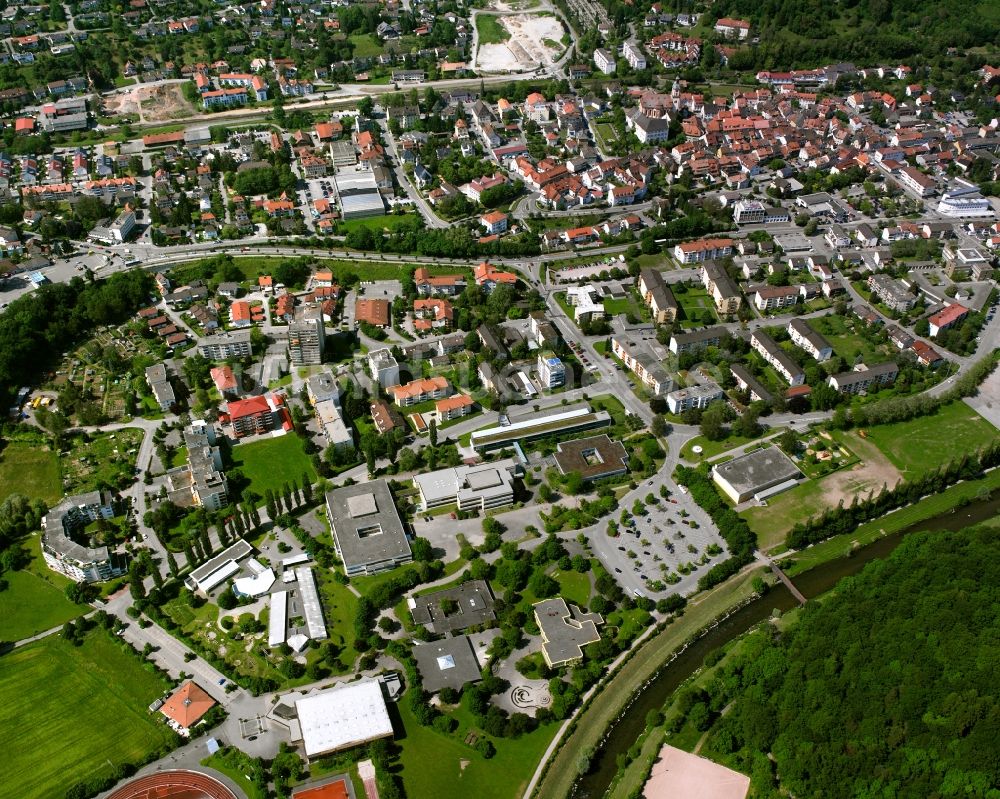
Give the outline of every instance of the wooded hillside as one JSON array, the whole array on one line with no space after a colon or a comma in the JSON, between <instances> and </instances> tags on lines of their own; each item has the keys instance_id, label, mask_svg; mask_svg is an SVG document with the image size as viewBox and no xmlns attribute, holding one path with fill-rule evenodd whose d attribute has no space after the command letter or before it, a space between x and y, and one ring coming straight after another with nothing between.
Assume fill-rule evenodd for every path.
<instances>
[{"instance_id":1,"label":"wooded hillside","mask_svg":"<svg viewBox=\"0 0 1000 799\"><path fill-rule=\"evenodd\" d=\"M703 729L714 722L704 753L753 776L753 796L844 797L996 797L1000 778L1000 690L996 678L1000 654L1000 574L1000 530L983 526L958 533L911 534L888 559L871 563L859 576L842 581L831 596L805 606L800 620L781 635L769 627L750 636L741 652L725 662L706 696L680 698L704 717Z\"/></svg>"}]
</instances>

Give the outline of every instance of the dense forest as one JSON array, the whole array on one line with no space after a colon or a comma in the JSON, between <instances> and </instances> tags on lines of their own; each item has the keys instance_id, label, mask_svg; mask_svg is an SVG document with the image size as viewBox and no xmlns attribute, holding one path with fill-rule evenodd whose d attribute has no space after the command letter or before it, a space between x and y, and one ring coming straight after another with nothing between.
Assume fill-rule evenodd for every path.
<instances>
[{"instance_id":1,"label":"dense forest","mask_svg":"<svg viewBox=\"0 0 1000 799\"><path fill-rule=\"evenodd\" d=\"M1000 658L1000 563L996 557L1000 541L1000 529L984 526L955 533L911 534L886 560L870 563L858 576L841 581L834 593L803 608L801 618L784 632L768 626L743 639L743 647L724 661L706 691L691 689L677 697L691 719L697 714L700 729L711 729L704 753L752 776L753 797L848 797L1000 797L1000 692L995 675Z\"/></svg>"},{"instance_id":2,"label":"dense forest","mask_svg":"<svg viewBox=\"0 0 1000 799\"><path fill-rule=\"evenodd\" d=\"M942 57L951 46L963 54L970 48L982 46L1000 41L1000 5L990 0L945 0L929 3L918 0L844 0L835 4L824 0L719 0L712 7L712 17L726 16L747 19L754 24L754 35L760 36L762 45L742 52L733 67L740 69L784 69L799 65L855 61L862 64L883 60L905 60L921 56L929 61Z\"/></svg>"},{"instance_id":3,"label":"dense forest","mask_svg":"<svg viewBox=\"0 0 1000 799\"><path fill-rule=\"evenodd\" d=\"M67 283L50 284L14 300L0 318L0 403L6 409L20 386L36 384L43 373L53 368L65 352L80 342L98 326L123 322L149 301L153 285L151 274L141 271L113 274L109 279L91 282L77 276Z\"/></svg>"}]
</instances>

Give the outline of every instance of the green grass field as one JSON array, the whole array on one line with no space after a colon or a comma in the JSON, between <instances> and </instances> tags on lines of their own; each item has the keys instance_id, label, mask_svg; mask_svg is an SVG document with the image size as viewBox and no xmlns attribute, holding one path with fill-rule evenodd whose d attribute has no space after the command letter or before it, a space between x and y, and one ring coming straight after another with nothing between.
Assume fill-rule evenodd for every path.
<instances>
[{"instance_id":1,"label":"green grass field","mask_svg":"<svg viewBox=\"0 0 1000 799\"><path fill-rule=\"evenodd\" d=\"M1000 432L988 421L963 402L957 401L944 406L932 416L918 418L902 423L872 427L865 431L868 439L874 443L905 476L912 477L936 468L947 459L976 450L1000 437ZM935 452L940 457L927 457Z\"/></svg>"},{"instance_id":2,"label":"green grass field","mask_svg":"<svg viewBox=\"0 0 1000 799\"><path fill-rule=\"evenodd\" d=\"M476 15L476 27L479 45L500 43L504 43L510 38L510 34L501 24L498 19L494 16L483 14Z\"/></svg>"},{"instance_id":3,"label":"green grass field","mask_svg":"<svg viewBox=\"0 0 1000 799\"><path fill-rule=\"evenodd\" d=\"M76 605L68 600L63 592L31 571L16 571L6 573L3 579L7 581L8 587L0 593L0 640L13 642L27 638L49 629L59 626L85 612L91 608Z\"/></svg>"},{"instance_id":4,"label":"green grass field","mask_svg":"<svg viewBox=\"0 0 1000 799\"><path fill-rule=\"evenodd\" d=\"M276 438L266 438L236 446L232 451L233 462L238 467L249 482L249 490L263 497L268 489L280 491L285 483L299 482L305 472L311 480L315 480L316 476L310 459L305 453L302 440L293 432Z\"/></svg>"},{"instance_id":5,"label":"green grass field","mask_svg":"<svg viewBox=\"0 0 1000 799\"><path fill-rule=\"evenodd\" d=\"M584 607L588 606L591 593L591 583L588 575L572 571L555 571L552 576L560 585L560 595L568 602Z\"/></svg>"},{"instance_id":6,"label":"green grass field","mask_svg":"<svg viewBox=\"0 0 1000 799\"><path fill-rule=\"evenodd\" d=\"M375 36L371 34L357 34L347 37L354 48L353 53L354 57L363 58L376 57L380 55L384 52L384 48Z\"/></svg>"},{"instance_id":7,"label":"green grass field","mask_svg":"<svg viewBox=\"0 0 1000 799\"><path fill-rule=\"evenodd\" d=\"M478 799L514 799L521 796L541 756L557 729L557 725L551 723L527 735L514 739L493 739L497 754L488 761L463 742L469 731L475 727L473 719L463 706L454 713L460 727L449 736L417 724L406 700L397 704L406 734L396 739L401 748L402 779L408 796L441 799L464 799L473 793Z\"/></svg>"},{"instance_id":8,"label":"green grass field","mask_svg":"<svg viewBox=\"0 0 1000 799\"><path fill-rule=\"evenodd\" d=\"M57 455L46 445L13 441L0 451L0 503L12 494L19 493L31 499L41 499L51 506L57 503L62 496L59 460Z\"/></svg>"},{"instance_id":9,"label":"green grass field","mask_svg":"<svg viewBox=\"0 0 1000 799\"><path fill-rule=\"evenodd\" d=\"M154 751L171 748L175 737L159 716L150 713L147 706L170 686L168 682L155 673L145 670L104 632L98 629L89 633L79 648L54 635L3 656L3 678L0 682L0 744L6 752L6 775L0 797L61 796L76 780L99 775L110 769L109 763L139 760Z\"/></svg>"},{"instance_id":10,"label":"green grass field","mask_svg":"<svg viewBox=\"0 0 1000 799\"><path fill-rule=\"evenodd\" d=\"M385 230L394 231L400 228L409 228L419 225L419 217L412 214L389 214L349 220L339 223L339 227L346 233L358 229L367 228L377 233L381 233Z\"/></svg>"}]
</instances>

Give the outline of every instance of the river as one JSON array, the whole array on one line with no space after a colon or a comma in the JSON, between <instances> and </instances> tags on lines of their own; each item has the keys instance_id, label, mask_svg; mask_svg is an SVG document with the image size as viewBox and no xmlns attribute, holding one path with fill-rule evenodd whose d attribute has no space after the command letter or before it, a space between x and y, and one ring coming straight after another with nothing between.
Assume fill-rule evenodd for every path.
<instances>
[{"instance_id":1,"label":"river","mask_svg":"<svg viewBox=\"0 0 1000 799\"><path fill-rule=\"evenodd\" d=\"M783 584L778 583L764 596L752 601L707 632L667 665L642 689L608 732L601 747L592 757L590 772L576 780L570 799L593 799L604 796L616 774L618 756L628 751L645 729L647 712L662 708L672 693L701 666L709 653L746 632L767 618L776 609L787 612L798 604ZM858 573L869 561L884 557L893 551L907 533L918 531L955 531L1000 515L1000 496L984 500L972 502L965 506L884 537L854 551L851 556L837 559L795 577L793 583L809 599L832 589L842 578Z\"/></svg>"}]
</instances>

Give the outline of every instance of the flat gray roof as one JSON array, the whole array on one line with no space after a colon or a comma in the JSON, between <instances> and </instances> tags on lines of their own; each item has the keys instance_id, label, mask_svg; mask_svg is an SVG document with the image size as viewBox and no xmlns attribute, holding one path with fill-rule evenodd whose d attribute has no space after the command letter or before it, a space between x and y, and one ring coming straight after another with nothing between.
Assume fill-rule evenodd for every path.
<instances>
[{"instance_id":1,"label":"flat gray roof","mask_svg":"<svg viewBox=\"0 0 1000 799\"><path fill-rule=\"evenodd\" d=\"M570 607L560 596L538 602L532 607L542 635L544 656L552 666L581 658L583 654L582 647L600 640L600 634L597 629L597 624L603 624L603 619L598 613L585 613L575 606Z\"/></svg>"},{"instance_id":2,"label":"flat gray roof","mask_svg":"<svg viewBox=\"0 0 1000 799\"><path fill-rule=\"evenodd\" d=\"M311 566L299 566L295 571L298 591L309 635L312 640L322 640L328 637L323 615L322 607Z\"/></svg>"},{"instance_id":3,"label":"flat gray roof","mask_svg":"<svg viewBox=\"0 0 1000 799\"><path fill-rule=\"evenodd\" d=\"M481 680L481 671L470 640L468 636L464 635L430 643L416 643L411 650L425 690L434 693L446 687L461 689L464 684Z\"/></svg>"},{"instance_id":4,"label":"flat gray roof","mask_svg":"<svg viewBox=\"0 0 1000 799\"><path fill-rule=\"evenodd\" d=\"M802 473L786 454L774 446L754 451L714 467L714 472L728 483L739 495L752 494L782 482L800 477Z\"/></svg>"},{"instance_id":5,"label":"flat gray roof","mask_svg":"<svg viewBox=\"0 0 1000 799\"><path fill-rule=\"evenodd\" d=\"M463 629L495 619L493 596L489 586L485 581L477 580L463 583L459 586L412 598L409 602L411 615L416 624L430 624L434 633L441 634ZM458 607L453 613L446 616L440 610L441 602L446 599L452 599Z\"/></svg>"},{"instance_id":6,"label":"flat gray roof","mask_svg":"<svg viewBox=\"0 0 1000 799\"><path fill-rule=\"evenodd\" d=\"M394 504L390 490L385 480L376 480L332 490L325 495L329 517L338 548L346 567L350 569L391 560L404 560L411 557L411 551L400 516Z\"/></svg>"}]
</instances>

